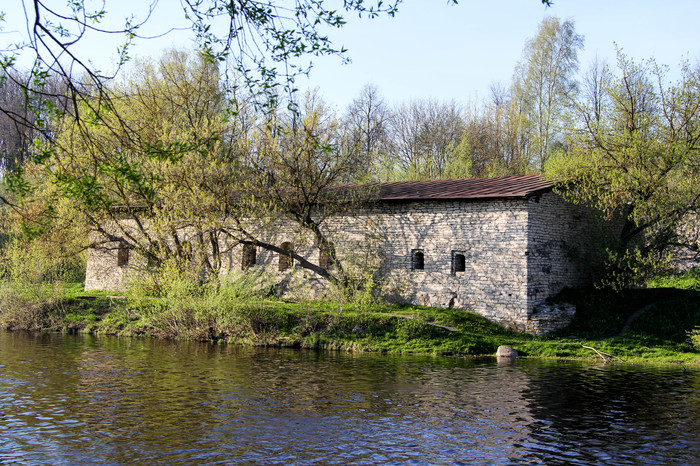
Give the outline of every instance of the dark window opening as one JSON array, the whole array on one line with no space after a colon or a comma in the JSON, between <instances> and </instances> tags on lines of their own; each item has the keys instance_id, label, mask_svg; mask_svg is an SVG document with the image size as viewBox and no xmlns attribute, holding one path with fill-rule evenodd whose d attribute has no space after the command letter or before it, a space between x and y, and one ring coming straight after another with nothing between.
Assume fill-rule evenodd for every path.
<instances>
[{"instance_id":1,"label":"dark window opening","mask_svg":"<svg viewBox=\"0 0 700 466\"><path fill-rule=\"evenodd\" d=\"M251 244L244 244L243 246L241 268L246 269L251 267L256 264L256 247Z\"/></svg>"},{"instance_id":2,"label":"dark window opening","mask_svg":"<svg viewBox=\"0 0 700 466\"><path fill-rule=\"evenodd\" d=\"M412 253L412 270L424 270L424 254L422 250L413 250Z\"/></svg>"},{"instance_id":3,"label":"dark window opening","mask_svg":"<svg viewBox=\"0 0 700 466\"><path fill-rule=\"evenodd\" d=\"M292 263L292 259L290 255L286 254L280 253L279 258L279 271L284 271L291 267ZM281 244L281 249L286 251L293 252L291 242L285 242Z\"/></svg>"},{"instance_id":4,"label":"dark window opening","mask_svg":"<svg viewBox=\"0 0 700 466\"><path fill-rule=\"evenodd\" d=\"M465 272L466 268L466 264L465 255L460 252L453 251L452 256L452 273L455 274L461 272Z\"/></svg>"},{"instance_id":5,"label":"dark window opening","mask_svg":"<svg viewBox=\"0 0 700 466\"><path fill-rule=\"evenodd\" d=\"M120 243L117 253L117 266L122 267L128 265L129 255L129 251L128 246L124 243Z\"/></svg>"},{"instance_id":6,"label":"dark window opening","mask_svg":"<svg viewBox=\"0 0 700 466\"><path fill-rule=\"evenodd\" d=\"M192 261L192 249L191 245L189 241L183 241L178 243L177 248L177 253L180 258L186 261Z\"/></svg>"},{"instance_id":7,"label":"dark window opening","mask_svg":"<svg viewBox=\"0 0 700 466\"><path fill-rule=\"evenodd\" d=\"M159 259L153 255L148 253L147 258L147 269L151 270L156 269L159 267L160 263Z\"/></svg>"},{"instance_id":8,"label":"dark window opening","mask_svg":"<svg viewBox=\"0 0 700 466\"><path fill-rule=\"evenodd\" d=\"M326 249L321 248L320 250L319 257L319 267L326 270L332 266L334 262L332 258Z\"/></svg>"}]
</instances>

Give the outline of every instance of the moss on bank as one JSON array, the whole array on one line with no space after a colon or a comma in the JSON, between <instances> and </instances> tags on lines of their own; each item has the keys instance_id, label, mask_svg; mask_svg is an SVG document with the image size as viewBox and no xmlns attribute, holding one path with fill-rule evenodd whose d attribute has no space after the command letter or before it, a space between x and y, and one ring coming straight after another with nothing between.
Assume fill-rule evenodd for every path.
<instances>
[{"instance_id":1,"label":"moss on bank","mask_svg":"<svg viewBox=\"0 0 700 466\"><path fill-rule=\"evenodd\" d=\"M404 306L373 305L359 310L356 306L324 302L293 302L249 297L239 300L224 296L194 295L139 299L111 296L106 293L86 293L79 291L79 284L46 294L45 299L33 300L19 293L5 294L0 303L0 324L3 328L119 335L147 335L157 337L190 339L241 344L336 349L340 350L447 355L494 355L498 346L509 345L528 357L600 359L591 347L626 361L678 362L700 366L700 349L691 344L688 332L700 325L700 291L660 288L617 292L598 290L566 290L555 299L577 305L577 316L568 329L553 335L537 337L504 329L475 314L459 310ZM632 321L627 332L620 333L630 317L641 308L646 308L645 312Z\"/></svg>"}]
</instances>

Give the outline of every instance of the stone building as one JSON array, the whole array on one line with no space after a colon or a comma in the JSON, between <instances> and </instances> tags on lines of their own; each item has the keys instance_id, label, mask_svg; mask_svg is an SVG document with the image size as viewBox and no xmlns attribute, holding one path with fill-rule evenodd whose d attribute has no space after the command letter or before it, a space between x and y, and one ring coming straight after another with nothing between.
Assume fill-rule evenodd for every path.
<instances>
[{"instance_id":1,"label":"stone building","mask_svg":"<svg viewBox=\"0 0 700 466\"><path fill-rule=\"evenodd\" d=\"M553 189L553 184L533 175L483 179L441 180L379 184L376 200L369 206L334 217L327 227L341 257L364 256L375 265L374 271L381 283L384 298L391 301L470 310L509 327L536 333L543 333L565 325L573 314L573 308L556 309L546 304L546 299L564 288L589 284L593 278L589 263L594 224L587 211L564 201ZM318 296L328 287L322 278L289 262L287 257L251 246L233 245L227 267L232 270L249 270L253 267L267 271L289 293L305 293L309 296ZM120 287L132 261L124 249L114 247L90 250L85 284L87 289L112 289ZM293 233L293 229L281 227L273 232L265 232L266 240L285 249L291 248L314 263L324 265L325 258L317 246Z\"/></svg>"}]
</instances>

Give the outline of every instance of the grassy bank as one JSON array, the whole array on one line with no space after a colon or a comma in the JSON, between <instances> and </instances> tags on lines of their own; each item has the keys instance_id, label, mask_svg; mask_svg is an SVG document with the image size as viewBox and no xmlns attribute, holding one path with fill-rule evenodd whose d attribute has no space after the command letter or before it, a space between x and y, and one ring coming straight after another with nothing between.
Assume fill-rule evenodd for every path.
<instances>
[{"instance_id":1,"label":"grassy bank","mask_svg":"<svg viewBox=\"0 0 700 466\"><path fill-rule=\"evenodd\" d=\"M603 359L592 348L602 351L607 359L628 361L671 362L700 365L700 347L692 345L689 332L700 325L700 273L696 273L695 281L681 283L672 277L666 277L652 284L653 288L616 292L600 290L566 290L555 299L576 304L577 316L569 327L555 335L536 337L504 329L475 314L459 310L429 308L413 306L358 305L323 302L289 302L219 290L215 293L176 293L161 297L112 296L107 293L83 293L79 284L45 289L38 300L6 285L0 300L0 326L11 331L17 329L191 339L244 344L401 353L422 353L444 355L494 355L499 345L511 346L527 357L586 359ZM630 317L643 308L643 312L630 322Z\"/></svg>"}]
</instances>

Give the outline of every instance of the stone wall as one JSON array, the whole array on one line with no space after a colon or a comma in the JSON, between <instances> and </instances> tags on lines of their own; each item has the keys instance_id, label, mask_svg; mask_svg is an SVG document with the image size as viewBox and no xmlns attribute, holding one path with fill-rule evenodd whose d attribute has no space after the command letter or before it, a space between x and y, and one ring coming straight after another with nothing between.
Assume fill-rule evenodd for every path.
<instances>
[{"instance_id":1,"label":"stone wall","mask_svg":"<svg viewBox=\"0 0 700 466\"><path fill-rule=\"evenodd\" d=\"M88 254L86 267L85 290L108 290L115 291L122 290L125 284L127 273L133 266L134 258L130 251L125 264L120 265L119 254L124 254L124 249L118 242L104 242L99 249L94 248L88 249ZM94 235L91 239L93 243L96 238Z\"/></svg>"},{"instance_id":2,"label":"stone wall","mask_svg":"<svg viewBox=\"0 0 700 466\"><path fill-rule=\"evenodd\" d=\"M525 281L526 259L524 254L527 238L527 213L525 200L508 200L439 202L441 201L385 204L370 214L382 225L386 241L382 248L385 258L381 268L388 282L403 284L404 293L397 293L403 301L429 306L450 307L472 310L492 320L505 324L524 322L526 315L527 286ZM412 263L412 256L415 251L423 252L424 270L416 270ZM453 259L457 253L464 257L464 271L454 271Z\"/></svg>"},{"instance_id":3,"label":"stone wall","mask_svg":"<svg viewBox=\"0 0 700 466\"><path fill-rule=\"evenodd\" d=\"M363 264L381 280L383 297L390 301L471 310L501 324L522 330L526 329L535 306L564 287L585 284L590 278L576 263L578 250L584 249L584 218L579 210L565 203L555 194L547 193L534 198L459 201L381 202L372 208L335 217L324 228L336 243L339 254L346 264ZM317 297L330 290L327 282L312 272L295 266L279 272L279 254L257 248L255 270L264 270L270 275L280 291L289 296ZM123 286L128 267L116 267L118 245L112 245L111 249L90 252L86 282L87 289L113 289ZM288 241L298 254L318 264L320 252L310 235L302 235L289 225L264 232L265 240L278 245ZM233 246L225 261L228 269L240 271L244 253L242 245ZM417 267L417 253L421 254L423 268Z\"/></svg>"},{"instance_id":4,"label":"stone wall","mask_svg":"<svg viewBox=\"0 0 700 466\"><path fill-rule=\"evenodd\" d=\"M680 227L678 232L683 242L687 244L695 245L695 248L682 247L676 248L673 252L673 264L678 271L684 272L700 266L700 218L698 213L690 213L685 216L685 221Z\"/></svg>"},{"instance_id":5,"label":"stone wall","mask_svg":"<svg viewBox=\"0 0 700 466\"><path fill-rule=\"evenodd\" d=\"M584 208L564 202L558 195L550 192L542 195L533 197L528 200L529 219L528 226L528 246L527 251L528 309L530 310L547 298L558 293L566 286L583 286L592 282L593 274L591 263L599 236L594 229L594 213Z\"/></svg>"}]
</instances>

